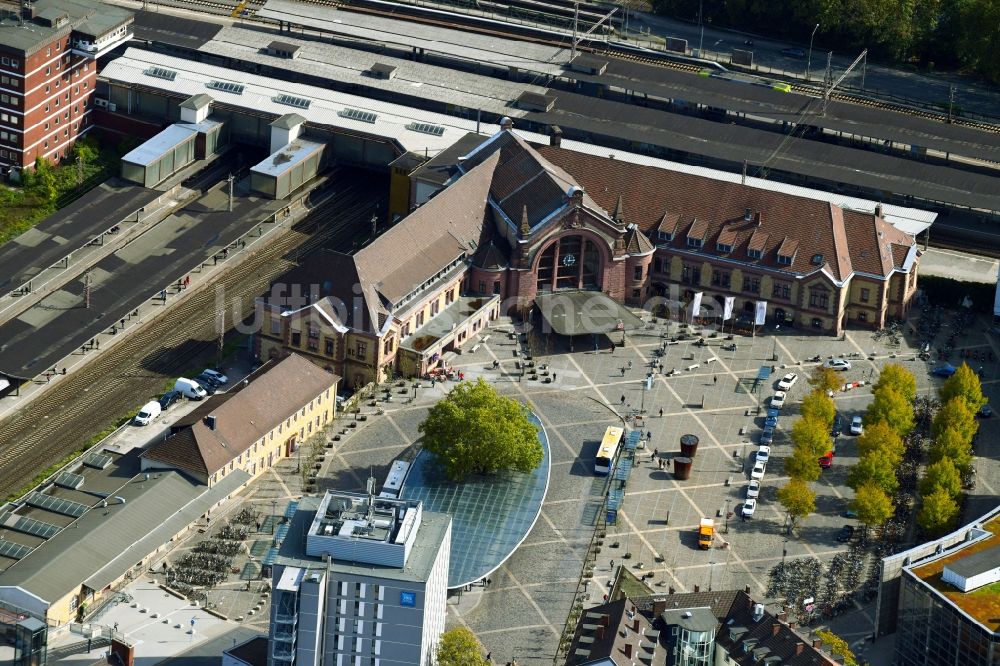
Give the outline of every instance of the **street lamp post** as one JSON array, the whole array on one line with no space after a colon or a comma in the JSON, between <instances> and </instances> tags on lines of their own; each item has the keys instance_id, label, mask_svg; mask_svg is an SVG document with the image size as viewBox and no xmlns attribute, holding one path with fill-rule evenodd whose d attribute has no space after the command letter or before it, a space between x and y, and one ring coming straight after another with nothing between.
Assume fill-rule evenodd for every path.
<instances>
[{"instance_id":1,"label":"street lamp post","mask_svg":"<svg viewBox=\"0 0 1000 666\"><path fill-rule=\"evenodd\" d=\"M785 538L783 543L782 560L782 565L784 565L786 556L787 556L787 544L788 540L789 539Z\"/></svg>"},{"instance_id":2,"label":"street lamp post","mask_svg":"<svg viewBox=\"0 0 1000 666\"><path fill-rule=\"evenodd\" d=\"M275 529L275 521L276 521L275 517L276 507L277 501L273 499L271 500L272 508L272 517L271 530L271 534L274 535Z\"/></svg>"},{"instance_id":3,"label":"street lamp post","mask_svg":"<svg viewBox=\"0 0 1000 666\"><path fill-rule=\"evenodd\" d=\"M731 500L726 498L726 504L725 527L725 534L729 534L729 529L728 522L730 513L729 509Z\"/></svg>"},{"instance_id":4,"label":"street lamp post","mask_svg":"<svg viewBox=\"0 0 1000 666\"><path fill-rule=\"evenodd\" d=\"M818 22L815 26L810 38L810 43L807 61L806 76L805 76L807 83L810 79L811 57L813 46L813 41L815 34L818 29L820 25Z\"/></svg>"},{"instance_id":5,"label":"street lamp post","mask_svg":"<svg viewBox=\"0 0 1000 666\"><path fill-rule=\"evenodd\" d=\"M698 20L700 28L700 33L699 50L698 57L701 58L703 57L703 43L704 37L703 14L703 0L699 0L699 7Z\"/></svg>"}]
</instances>

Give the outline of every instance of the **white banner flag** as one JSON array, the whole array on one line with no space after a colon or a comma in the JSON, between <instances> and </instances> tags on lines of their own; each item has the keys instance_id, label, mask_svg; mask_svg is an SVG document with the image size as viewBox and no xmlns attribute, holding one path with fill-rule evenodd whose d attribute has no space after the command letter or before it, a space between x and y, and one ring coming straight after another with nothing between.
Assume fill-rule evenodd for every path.
<instances>
[{"instance_id":1,"label":"white banner flag","mask_svg":"<svg viewBox=\"0 0 1000 666\"><path fill-rule=\"evenodd\" d=\"M755 325L764 325L765 321L767 305L767 301L756 301L755 318Z\"/></svg>"},{"instance_id":2,"label":"white banner flag","mask_svg":"<svg viewBox=\"0 0 1000 666\"><path fill-rule=\"evenodd\" d=\"M724 300L724 304L723 321L726 321L732 318L733 309L735 300L735 297L727 296Z\"/></svg>"},{"instance_id":3,"label":"white banner flag","mask_svg":"<svg viewBox=\"0 0 1000 666\"><path fill-rule=\"evenodd\" d=\"M691 315L692 321L699 316L700 312L703 295L703 292L696 292L693 297L693 300L691 306Z\"/></svg>"}]
</instances>

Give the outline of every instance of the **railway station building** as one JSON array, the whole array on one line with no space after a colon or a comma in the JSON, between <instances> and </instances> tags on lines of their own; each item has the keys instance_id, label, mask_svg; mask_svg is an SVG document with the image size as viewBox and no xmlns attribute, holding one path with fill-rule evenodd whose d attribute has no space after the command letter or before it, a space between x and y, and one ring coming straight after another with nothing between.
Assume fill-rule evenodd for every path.
<instances>
[{"instance_id":1,"label":"railway station building","mask_svg":"<svg viewBox=\"0 0 1000 666\"><path fill-rule=\"evenodd\" d=\"M334 418L338 378L295 354L291 354L280 361L266 365L226 392L209 397L197 408L173 424L167 437L144 452L141 457L143 471L175 469L208 486L222 482L236 470L244 473L252 479L269 469L278 461L293 455L305 440Z\"/></svg>"},{"instance_id":2,"label":"railway station building","mask_svg":"<svg viewBox=\"0 0 1000 666\"><path fill-rule=\"evenodd\" d=\"M877 328L906 315L915 293L919 253L914 237L889 223L881 206L859 211L787 187L763 188L662 167L636 155L599 155L564 146L557 131L547 143L529 143L508 126L467 151L447 151L411 171L408 185L413 212L356 254L321 253L261 301L263 313L257 350L263 359L301 351L357 386L397 373L416 376L442 364L500 314L540 314L558 334L606 333L628 321L628 307L666 308L671 316L682 317L700 292L701 316L720 323L726 297L734 298L734 318L753 316L757 302L766 302L766 323L837 335L847 326ZM610 314L582 317L579 309ZM578 328L583 319L591 319L591 328Z\"/></svg>"}]
</instances>

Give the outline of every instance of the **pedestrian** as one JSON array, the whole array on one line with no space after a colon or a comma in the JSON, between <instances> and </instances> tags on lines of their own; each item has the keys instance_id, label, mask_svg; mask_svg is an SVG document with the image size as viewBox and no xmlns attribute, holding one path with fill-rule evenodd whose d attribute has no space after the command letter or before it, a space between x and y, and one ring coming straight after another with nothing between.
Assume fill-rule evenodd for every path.
<instances>
[{"instance_id":1,"label":"pedestrian","mask_svg":"<svg viewBox=\"0 0 1000 666\"><path fill-rule=\"evenodd\" d=\"M620 399L621 404L624 405L625 403L625 397L623 394Z\"/></svg>"},{"instance_id":2,"label":"pedestrian","mask_svg":"<svg viewBox=\"0 0 1000 666\"><path fill-rule=\"evenodd\" d=\"M492 583L492 582L491 578L487 578L486 581L486 586L489 587Z\"/></svg>"},{"instance_id":3,"label":"pedestrian","mask_svg":"<svg viewBox=\"0 0 1000 666\"><path fill-rule=\"evenodd\" d=\"M115 622L113 626L113 630L116 632L118 632L119 626L118 622Z\"/></svg>"},{"instance_id":4,"label":"pedestrian","mask_svg":"<svg viewBox=\"0 0 1000 666\"><path fill-rule=\"evenodd\" d=\"M492 661L491 654L493 653L489 652L488 652L485 659L490 662Z\"/></svg>"},{"instance_id":5,"label":"pedestrian","mask_svg":"<svg viewBox=\"0 0 1000 666\"><path fill-rule=\"evenodd\" d=\"M647 440L650 441L652 436L651 431L647 431Z\"/></svg>"},{"instance_id":6,"label":"pedestrian","mask_svg":"<svg viewBox=\"0 0 1000 666\"><path fill-rule=\"evenodd\" d=\"M631 370L633 366L633 364L632 360L629 360L627 365L629 370Z\"/></svg>"},{"instance_id":7,"label":"pedestrian","mask_svg":"<svg viewBox=\"0 0 1000 666\"><path fill-rule=\"evenodd\" d=\"M552 374L552 378L553 382L556 381L557 375L554 371Z\"/></svg>"},{"instance_id":8,"label":"pedestrian","mask_svg":"<svg viewBox=\"0 0 1000 666\"><path fill-rule=\"evenodd\" d=\"M654 448L653 455L654 459L658 457L658 449Z\"/></svg>"},{"instance_id":9,"label":"pedestrian","mask_svg":"<svg viewBox=\"0 0 1000 666\"><path fill-rule=\"evenodd\" d=\"M621 376L624 377L626 372L626 368L624 366L620 368Z\"/></svg>"},{"instance_id":10,"label":"pedestrian","mask_svg":"<svg viewBox=\"0 0 1000 666\"><path fill-rule=\"evenodd\" d=\"M717 384L717 376L714 376L713 379L713 384Z\"/></svg>"},{"instance_id":11,"label":"pedestrian","mask_svg":"<svg viewBox=\"0 0 1000 666\"><path fill-rule=\"evenodd\" d=\"M659 417L662 418L663 416L663 410L661 407L659 410Z\"/></svg>"},{"instance_id":12,"label":"pedestrian","mask_svg":"<svg viewBox=\"0 0 1000 666\"><path fill-rule=\"evenodd\" d=\"M659 365L659 370L660 374L663 374L664 368L664 366L661 362Z\"/></svg>"},{"instance_id":13,"label":"pedestrian","mask_svg":"<svg viewBox=\"0 0 1000 666\"><path fill-rule=\"evenodd\" d=\"M611 559L610 563L610 567L613 571L614 569L615 563L615 559Z\"/></svg>"}]
</instances>

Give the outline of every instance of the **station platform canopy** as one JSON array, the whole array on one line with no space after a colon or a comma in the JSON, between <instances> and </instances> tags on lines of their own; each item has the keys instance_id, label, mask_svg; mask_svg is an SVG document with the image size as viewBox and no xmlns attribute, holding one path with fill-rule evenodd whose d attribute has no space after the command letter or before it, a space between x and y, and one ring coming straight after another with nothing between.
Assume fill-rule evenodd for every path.
<instances>
[{"instance_id":1,"label":"station platform canopy","mask_svg":"<svg viewBox=\"0 0 1000 666\"><path fill-rule=\"evenodd\" d=\"M536 296L535 302L549 326L558 334L570 336L592 334L606 334L615 331L632 331L641 329L643 325L642 320L625 307L599 291L574 290L540 294Z\"/></svg>"},{"instance_id":2,"label":"station platform canopy","mask_svg":"<svg viewBox=\"0 0 1000 666\"><path fill-rule=\"evenodd\" d=\"M536 416L530 414L529 419L538 427L538 437L543 449L542 463L530 473L504 472L489 476L472 476L458 483L448 480L433 454L427 450L421 451L412 464L400 493L400 498L421 500L424 510L449 514L453 520L448 580L448 589L454 589L482 580L505 562L526 538L538 518L548 487L551 459L548 437Z\"/></svg>"}]
</instances>

